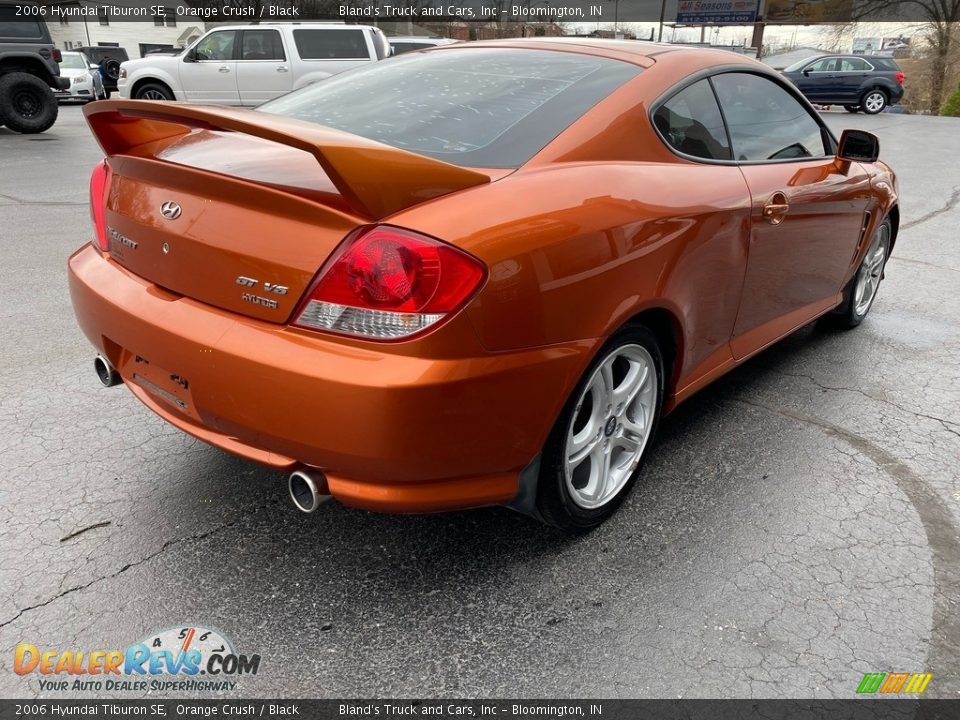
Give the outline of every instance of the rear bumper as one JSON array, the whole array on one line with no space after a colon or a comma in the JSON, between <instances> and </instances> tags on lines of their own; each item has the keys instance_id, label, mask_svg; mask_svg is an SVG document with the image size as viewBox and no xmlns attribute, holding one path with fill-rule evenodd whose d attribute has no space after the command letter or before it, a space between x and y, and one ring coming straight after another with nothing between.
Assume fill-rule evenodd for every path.
<instances>
[{"instance_id":1,"label":"rear bumper","mask_svg":"<svg viewBox=\"0 0 960 720\"><path fill-rule=\"evenodd\" d=\"M539 453L566 397L588 361L595 342L585 341L508 353L488 353L479 345L464 349L468 357L436 359L404 355L373 343L345 343L247 318L171 294L137 277L87 244L69 260L70 293L79 324L92 343L115 366L136 396L164 419L196 437L241 456L283 470L306 464L325 470L332 494L346 504L392 512L421 512L508 503L517 494L518 473Z\"/></svg>"}]
</instances>

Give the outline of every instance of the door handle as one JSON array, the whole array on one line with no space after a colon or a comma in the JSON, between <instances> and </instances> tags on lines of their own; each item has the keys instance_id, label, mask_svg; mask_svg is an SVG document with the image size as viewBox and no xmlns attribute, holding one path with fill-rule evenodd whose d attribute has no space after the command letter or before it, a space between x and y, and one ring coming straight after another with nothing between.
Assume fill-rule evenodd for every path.
<instances>
[{"instance_id":1,"label":"door handle","mask_svg":"<svg viewBox=\"0 0 960 720\"><path fill-rule=\"evenodd\" d=\"M221 66L218 71L221 73L229 73L231 69L227 66Z\"/></svg>"},{"instance_id":2,"label":"door handle","mask_svg":"<svg viewBox=\"0 0 960 720\"><path fill-rule=\"evenodd\" d=\"M279 73L284 73L288 72L288 68L285 66L279 66L276 71Z\"/></svg>"},{"instance_id":3,"label":"door handle","mask_svg":"<svg viewBox=\"0 0 960 720\"><path fill-rule=\"evenodd\" d=\"M782 223L790 208L789 202L784 193L778 191L770 198L764 206L762 212L764 218L769 224L776 225Z\"/></svg>"}]
</instances>

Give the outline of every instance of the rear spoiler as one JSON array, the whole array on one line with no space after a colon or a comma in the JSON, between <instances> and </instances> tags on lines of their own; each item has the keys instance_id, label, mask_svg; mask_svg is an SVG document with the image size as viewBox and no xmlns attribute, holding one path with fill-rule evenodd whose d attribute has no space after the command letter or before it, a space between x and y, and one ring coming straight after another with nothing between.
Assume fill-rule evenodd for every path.
<instances>
[{"instance_id":1,"label":"rear spoiler","mask_svg":"<svg viewBox=\"0 0 960 720\"><path fill-rule=\"evenodd\" d=\"M345 200L358 214L376 220L430 199L491 181L490 177L482 173L387 145L355 135L308 122L252 110L132 100L107 100L86 105L83 110L91 130L107 155L129 154L134 148L165 139L173 139L197 129L239 132L302 150L313 155Z\"/></svg>"}]
</instances>

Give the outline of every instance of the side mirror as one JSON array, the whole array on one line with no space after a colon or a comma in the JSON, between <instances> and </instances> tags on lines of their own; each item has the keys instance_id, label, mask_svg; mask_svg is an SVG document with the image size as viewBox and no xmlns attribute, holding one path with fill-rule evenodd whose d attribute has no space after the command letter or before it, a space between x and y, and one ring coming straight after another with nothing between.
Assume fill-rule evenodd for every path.
<instances>
[{"instance_id":1,"label":"side mirror","mask_svg":"<svg viewBox=\"0 0 960 720\"><path fill-rule=\"evenodd\" d=\"M196 57L194 49L190 49L185 53L183 57L183 61L189 63L196 62Z\"/></svg>"},{"instance_id":2,"label":"side mirror","mask_svg":"<svg viewBox=\"0 0 960 720\"><path fill-rule=\"evenodd\" d=\"M89 64L89 69L92 70L99 70L99 65L90 63L92 64Z\"/></svg>"},{"instance_id":3,"label":"side mirror","mask_svg":"<svg viewBox=\"0 0 960 720\"><path fill-rule=\"evenodd\" d=\"M805 77L809 77L809 76L812 71L810 68L805 68L802 72L802 73Z\"/></svg>"},{"instance_id":4,"label":"side mirror","mask_svg":"<svg viewBox=\"0 0 960 720\"><path fill-rule=\"evenodd\" d=\"M880 150L879 139L873 134L866 131L851 129L845 129L842 134L839 143L837 154L837 159L862 162L874 162L878 159Z\"/></svg>"}]
</instances>

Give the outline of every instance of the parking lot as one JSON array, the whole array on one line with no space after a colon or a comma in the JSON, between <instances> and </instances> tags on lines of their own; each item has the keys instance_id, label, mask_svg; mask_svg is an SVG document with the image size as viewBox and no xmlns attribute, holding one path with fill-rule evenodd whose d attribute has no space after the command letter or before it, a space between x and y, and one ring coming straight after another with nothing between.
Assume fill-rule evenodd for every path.
<instances>
[{"instance_id":1,"label":"parking lot","mask_svg":"<svg viewBox=\"0 0 960 720\"><path fill-rule=\"evenodd\" d=\"M260 673L240 679L236 697L850 697L865 672L933 672L926 696L960 697L960 216L960 121L952 118L827 113L832 128L855 126L876 132L901 181L902 227L877 303L861 328L840 335L811 325L696 395L666 419L642 480L614 519L585 537L568 538L506 509L426 516L383 516L328 503L311 516L296 513L286 495L285 476L228 456L167 426L122 388L105 391L94 376L92 349L75 324L66 285L66 258L91 235L86 199L89 170L101 156L76 107L64 106L57 124L45 134L25 137L0 128L0 297L4 336L0 354L0 688L3 697L58 696L9 671L15 645L26 642L57 649L121 649L166 628L195 625L220 629L239 652L261 654Z\"/></svg>"}]
</instances>

